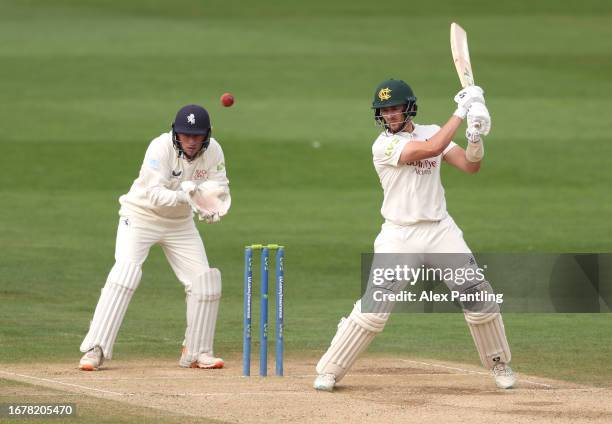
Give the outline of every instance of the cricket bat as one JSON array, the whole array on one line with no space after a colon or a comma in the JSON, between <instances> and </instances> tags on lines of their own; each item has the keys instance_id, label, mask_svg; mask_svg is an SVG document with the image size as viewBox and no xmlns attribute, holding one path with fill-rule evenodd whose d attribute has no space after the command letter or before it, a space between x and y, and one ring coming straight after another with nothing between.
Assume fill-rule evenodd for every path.
<instances>
[{"instance_id":1,"label":"cricket bat","mask_svg":"<svg viewBox=\"0 0 612 424\"><path fill-rule=\"evenodd\" d=\"M474 80L469 51L466 31L458 24L453 22L450 27L450 41L453 60L462 86L463 88L475 85ZM480 138L479 130L479 126L476 125L473 134L474 137Z\"/></svg>"},{"instance_id":2,"label":"cricket bat","mask_svg":"<svg viewBox=\"0 0 612 424\"><path fill-rule=\"evenodd\" d=\"M474 85L474 79L471 64L468 46L467 35L466 31L461 26L456 23L452 23L450 29L450 39L452 55L453 59L461 84L463 88Z\"/></svg>"}]
</instances>

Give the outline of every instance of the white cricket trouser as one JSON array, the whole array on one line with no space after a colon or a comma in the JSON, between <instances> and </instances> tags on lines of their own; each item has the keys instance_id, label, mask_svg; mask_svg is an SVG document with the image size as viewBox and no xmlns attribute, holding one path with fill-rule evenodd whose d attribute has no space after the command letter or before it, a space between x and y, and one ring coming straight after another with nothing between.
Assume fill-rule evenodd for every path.
<instances>
[{"instance_id":1,"label":"white cricket trouser","mask_svg":"<svg viewBox=\"0 0 612 424\"><path fill-rule=\"evenodd\" d=\"M425 254L448 253L472 253L463 238L463 233L449 214L447 217L440 221L424 222L420 222L412 225L402 226L387 222L383 224L381 230L374 243L374 253L421 253Z\"/></svg>"},{"instance_id":2,"label":"white cricket trouser","mask_svg":"<svg viewBox=\"0 0 612 424\"><path fill-rule=\"evenodd\" d=\"M140 281L142 265L146 259L153 244L160 244L166 257L177 277L183 284L188 295L193 284L204 274L209 271L209 265L202 240L193 220L189 219L182 222L166 224L140 218L122 216L119 221L116 241L115 258L116 262L109 274L97 305L89 331L79 349L85 352L97 345L101 347L106 359L112 358L112 352L114 343L130 300Z\"/></svg>"},{"instance_id":3,"label":"white cricket trouser","mask_svg":"<svg viewBox=\"0 0 612 424\"><path fill-rule=\"evenodd\" d=\"M419 267L427 254L429 261L444 261L454 255L434 255L438 254L456 254L471 255L471 251L464 240L462 232L448 214L443 220L434 222L422 222L407 226L401 226L388 222L384 223L374 243L375 254L385 253L396 254L415 254L411 266ZM377 333L382 332L390 314L389 304L383 304L376 312L362 312L362 300L358 300L348 318L341 319L336 333L328 349L318 363L316 369L318 374L334 374L337 383L343 378L357 359L358 355L366 349ZM484 367L491 368L499 361L509 362L511 357L500 313L480 314L466 313L466 319ZM439 267L446 264L434 264Z\"/></svg>"},{"instance_id":4,"label":"white cricket trouser","mask_svg":"<svg viewBox=\"0 0 612 424\"><path fill-rule=\"evenodd\" d=\"M386 222L382 227L374 246L375 253L411 253L427 255L428 262L439 267L456 264L439 263L450 259L452 255L434 255L438 254L466 254L471 255L471 251L463 239L463 234L450 215L438 222L423 222L408 226L401 226ZM511 354L501 315L498 308L496 313L484 313L464 310L465 317L482 363L485 368L492 369L499 361L507 363L511 360ZM494 291L486 280L486 286L481 287ZM420 266L417 261L413 266ZM452 282L445 282L451 287ZM415 262L419 255L415 255ZM458 259L464 257L460 255Z\"/></svg>"}]
</instances>

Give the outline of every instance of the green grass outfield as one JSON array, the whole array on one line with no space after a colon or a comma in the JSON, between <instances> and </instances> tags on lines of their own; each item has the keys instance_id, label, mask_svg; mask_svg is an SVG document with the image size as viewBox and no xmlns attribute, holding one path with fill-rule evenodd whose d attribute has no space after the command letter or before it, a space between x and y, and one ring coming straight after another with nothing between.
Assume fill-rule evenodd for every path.
<instances>
[{"instance_id":1,"label":"green grass outfield","mask_svg":"<svg viewBox=\"0 0 612 424\"><path fill-rule=\"evenodd\" d=\"M79 359L78 349L113 258L119 196L129 190L149 140L167 130L177 108L192 101L205 104L211 112L215 135L225 150L233 197L233 209L220 226L200 225L211 263L223 270L224 288L216 345L219 355L241 351L242 289L242 246L254 242L278 242L287 245L286 352L323 352L341 315L349 312L358 290L360 252L369 252L382 220L379 214L382 193L371 162L370 146L377 133L369 106L375 85L391 75L411 82L419 99L418 123L443 123L453 111L452 98L460 86L450 56L448 25L455 19L467 28L476 80L486 88L494 122L482 171L473 177L446 168L443 175L449 209L473 250L492 252L612 252L612 175L610 171L612 119L612 4L604 1L517 1L504 5L483 1L458 2L358 1L187 1L0 0L0 247L0 363ZM611 315L507 315L505 319L518 371L596 384L610 384ZM128 312L114 352L117 360L139 356L175 358L184 328L185 307L182 290L158 248L154 249L145 265L143 280ZM462 317L456 315L396 315L370 350L475 363L478 359ZM224 110L217 99L226 90L235 93L237 104Z\"/></svg>"}]
</instances>

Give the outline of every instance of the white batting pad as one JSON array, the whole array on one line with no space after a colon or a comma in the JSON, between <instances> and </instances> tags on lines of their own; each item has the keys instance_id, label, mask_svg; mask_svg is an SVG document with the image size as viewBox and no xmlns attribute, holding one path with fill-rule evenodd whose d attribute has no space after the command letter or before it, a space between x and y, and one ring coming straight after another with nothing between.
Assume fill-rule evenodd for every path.
<instances>
[{"instance_id":1,"label":"white batting pad","mask_svg":"<svg viewBox=\"0 0 612 424\"><path fill-rule=\"evenodd\" d=\"M215 329L221 295L221 275L219 269L212 268L197 278L187 295L187 327L185 336L186 360L192 362L197 360L199 354L205 352L213 355L213 345Z\"/></svg>"},{"instance_id":2,"label":"white batting pad","mask_svg":"<svg viewBox=\"0 0 612 424\"><path fill-rule=\"evenodd\" d=\"M101 346L105 359L111 359L113 346L132 296L139 284L142 274L140 266L129 262L116 262L109 274L105 285L100 296L89 331L81 345L80 349L83 353L97 346Z\"/></svg>"},{"instance_id":3,"label":"white batting pad","mask_svg":"<svg viewBox=\"0 0 612 424\"><path fill-rule=\"evenodd\" d=\"M382 332L390 314L386 313L361 313L361 302L358 301L348 318L343 318L339 323L337 332L333 339L329 348L318 363L316 369L318 374L333 374L336 378L336 382L340 381L355 362L359 354L364 351L373 339L376 334Z\"/></svg>"},{"instance_id":4,"label":"white batting pad","mask_svg":"<svg viewBox=\"0 0 612 424\"><path fill-rule=\"evenodd\" d=\"M509 363L511 359L511 354L504 327L503 321L500 313L480 313L470 312L465 314L465 318L467 322L482 363L485 368L491 369L500 362Z\"/></svg>"}]
</instances>

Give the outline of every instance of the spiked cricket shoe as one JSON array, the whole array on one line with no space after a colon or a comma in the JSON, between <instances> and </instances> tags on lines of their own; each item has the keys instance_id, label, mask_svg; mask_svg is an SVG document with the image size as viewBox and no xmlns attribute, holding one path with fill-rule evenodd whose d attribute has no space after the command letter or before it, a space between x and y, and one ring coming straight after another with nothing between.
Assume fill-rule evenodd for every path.
<instances>
[{"instance_id":1,"label":"spiked cricket shoe","mask_svg":"<svg viewBox=\"0 0 612 424\"><path fill-rule=\"evenodd\" d=\"M224 360L221 358L215 357L207 353L202 353L198 355L197 360L193 361L188 360L187 355L185 348L183 348L182 354L179 363L180 366L184 368L216 369L224 368Z\"/></svg>"},{"instance_id":2,"label":"spiked cricket shoe","mask_svg":"<svg viewBox=\"0 0 612 424\"><path fill-rule=\"evenodd\" d=\"M505 389L510 389L515 385L516 381L514 374L511 368L508 364L502 363L498 363L493 369L492 371L494 375L496 384L498 388Z\"/></svg>"},{"instance_id":3,"label":"spiked cricket shoe","mask_svg":"<svg viewBox=\"0 0 612 424\"><path fill-rule=\"evenodd\" d=\"M319 374L316 378L313 385L314 389L319 391L323 391L332 392L334 388L336 381L334 374Z\"/></svg>"},{"instance_id":4,"label":"spiked cricket shoe","mask_svg":"<svg viewBox=\"0 0 612 424\"><path fill-rule=\"evenodd\" d=\"M98 346L95 347L86 352L82 357L79 364L79 369L86 371L93 371L98 370L104 361L104 357L102 349Z\"/></svg>"}]
</instances>

